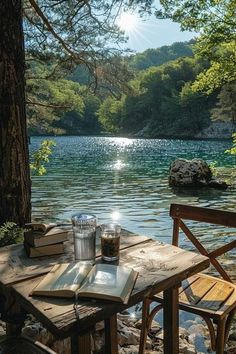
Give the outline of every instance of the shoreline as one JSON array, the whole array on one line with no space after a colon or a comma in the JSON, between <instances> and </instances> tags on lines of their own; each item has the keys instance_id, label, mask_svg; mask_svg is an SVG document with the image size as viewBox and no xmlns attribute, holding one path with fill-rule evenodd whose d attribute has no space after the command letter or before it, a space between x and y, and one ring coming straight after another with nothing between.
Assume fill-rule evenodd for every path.
<instances>
[{"instance_id":1,"label":"shoreline","mask_svg":"<svg viewBox=\"0 0 236 354\"><path fill-rule=\"evenodd\" d=\"M29 138L36 138L34 137L46 138L71 137L81 137L85 138L87 137L102 138L100 137L109 138L114 138L142 140L170 140L197 141L230 141L233 139L229 138L209 138L211 137L206 138L190 137L189 138L183 137L154 137L156 138L150 137L151 138L145 137L140 137L134 136L128 135L130 136L122 135L94 135L85 135L87 134L81 135L76 135L62 134L60 135L30 135Z\"/></svg>"}]
</instances>

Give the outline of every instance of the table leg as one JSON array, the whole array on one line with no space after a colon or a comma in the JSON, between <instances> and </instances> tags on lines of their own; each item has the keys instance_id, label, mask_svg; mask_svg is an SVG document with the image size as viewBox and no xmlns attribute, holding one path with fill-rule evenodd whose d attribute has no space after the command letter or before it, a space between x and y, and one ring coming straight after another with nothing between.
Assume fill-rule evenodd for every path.
<instances>
[{"instance_id":1,"label":"table leg","mask_svg":"<svg viewBox=\"0 0 236 354\"><path fill-rule=\"evenodd\" d=\"M79 336L75 333L75 334L71 336L71 354L91 354L91 341L90 332L89 330L86 334Z\"/></svg>"},{"instance_id":2,"label":"table leg","mask_svg":"<svg viewBox=\"0 0 236 354\"><path fill-rule=\"evenodd\" d=\"M164 325L164 354L179 354L179 325L178 302L178 290L179 286L175 286L164 291L164 303L163 307Z\"/></svg>"},{"instance_id":3,"label":"table leg","mask_svg":"<svg viewBox=\"0 0 236 354\"><path fill-rule=\"evenodd\" d=\"M6 312L2 314L2 318L6 323L6 335L9 336L17 336L21 334L21 331L24 325L24 321L26 317L26 314L22 312L22 308L21 307L17 302L13 302L11 298L9 296L8 300L6 304ZM11 303L9 302L12 301Z\"/></svg>"},{"instance_id":4,"label":"table leg","mask_svg":"<svg viewBox=\"0 0 236 354\"><path fill-rule=\"evenodd\" d=\"M113 315L108 319L105 320L105 353L108 354L118 354L118 347L117 328L117 315Z\"/></svg>"}]
</instances>

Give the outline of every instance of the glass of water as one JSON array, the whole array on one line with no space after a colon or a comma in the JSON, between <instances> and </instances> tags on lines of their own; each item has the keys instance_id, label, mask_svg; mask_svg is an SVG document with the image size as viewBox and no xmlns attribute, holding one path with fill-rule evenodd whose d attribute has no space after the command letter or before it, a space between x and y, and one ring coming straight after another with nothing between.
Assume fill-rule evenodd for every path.
<instances>
[{"instance_id":1,"label":"glass of water","mask_svg":"<svg viewBox=\"0 0 236 354\"><path fill-rule=\"evenodd\" d=\"M71 217L73 230L74 240L74 252L76 261L81 261L86 263L95 264L96 248L96 229L97 219L95 215L88 214L84 213L76 213Z\"/></svg>"}]
</instances>

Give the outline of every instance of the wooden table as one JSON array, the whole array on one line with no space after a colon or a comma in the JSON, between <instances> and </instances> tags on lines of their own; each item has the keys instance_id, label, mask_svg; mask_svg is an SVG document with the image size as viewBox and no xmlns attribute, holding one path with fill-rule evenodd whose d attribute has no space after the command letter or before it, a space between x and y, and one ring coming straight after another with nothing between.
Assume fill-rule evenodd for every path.
<instances>
[{"instance_id":1,"label":"wooden table","mask_svg":"<svg viewBox=\"0 0 236 354\"><path fill-rule=\"evenodd\" d=\"M34 259L30 259L25 256L22 245L4 247L0 251L0 290L7 298L8 315L17 316L19 310L19 306L29 313L33 314L56 338L61 339L71 337L71 353L77 353L86 354L90 353L89 333L97 322L105 320L105 330L106 354L117 354L117 338L116 315L123 310L138 303L143 300L145 296L149 296L164 290L164 353L169 354L178 354L178 287L183 280L196 273L205 269L209 266L208 258L176 247L168 244L159 243L144 236L137 236L122 229L120 260L119 264L131 267L138 271L139 275L129 301L128 305L116 303L97 301L81 301L75 306L72 300L41 297L29 297L30 292L55 263L73 260L73 246L71 241L66 243L66 253L60 256L46 257ZM7 333L12 334L18 332L21 326L7 324Z\"/></svg>"}]
</instances>

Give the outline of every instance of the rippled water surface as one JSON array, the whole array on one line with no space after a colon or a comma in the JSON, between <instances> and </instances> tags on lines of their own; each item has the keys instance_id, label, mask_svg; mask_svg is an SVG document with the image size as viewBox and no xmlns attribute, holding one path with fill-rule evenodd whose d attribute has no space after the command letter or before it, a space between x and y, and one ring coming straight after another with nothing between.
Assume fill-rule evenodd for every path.
<instances>
[{"instance_id":1,"label":"rippled water surface","mask_svg":"<svg viewBox=\"0 0 236 354\"><path fill-rule=\"evenodd\" d=\"M99 137L55 137L56 145L54 152L47 167L48 175L40 177L33 177L32 186L33 219L37 220L54 221L70 220L71 215L76 211L81 210L97 214L99 222L104 222L113 219L118 220L126 229L170 242L172 224L168 214L170 203L176 202L235 211L236 199L236 190L232 188L225 191L221 191L213 189L191 190L176 194L168 185L168 169L171 162L177 157L190 158L203 158L209 163L217 161L219 166L231 166L235 164L235 157L224 155L224 150L230 147L231 141L211 141L155 140ZM30 147L31 151L36 150L44 137L34 137ZM212 239L212 235L218 235L223 231L214 229L206 236Z\"/></svg>"}]
</instances>

